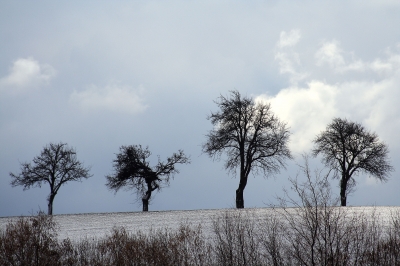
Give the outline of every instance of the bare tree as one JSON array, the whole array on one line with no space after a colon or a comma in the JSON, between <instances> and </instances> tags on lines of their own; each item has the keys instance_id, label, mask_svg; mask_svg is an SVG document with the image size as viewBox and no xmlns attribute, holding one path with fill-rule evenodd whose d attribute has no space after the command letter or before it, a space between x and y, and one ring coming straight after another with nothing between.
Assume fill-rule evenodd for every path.
<instances>
[{"instance_id":1,"label":"bare tree","mask_svg":"<svg viewBox=\"0 0 400 266\"><path fill-rule=\"evenodd\" d=\"M328 167L333 168L336 178L340 178L340 190L341 206L346 206L347 196L356 183L354 177L360 172L366 173L382 181L387 181L390 172L394 170L390 164L388 158L389 151L387 145L379 140L377 134L369 132L360 124L339 118L334 118L331 124L328 125L325 131L321 132L314 140L315 147L313 150L313 155L316 156L320 153L323 157L322 162Z\"/></svg>"},{"instance_id":2,"label":"bare tree","mask_svg":"<svg viewBox=\"0 0 400 266\"><path fill-rule=\"evenodd\" d=\"M133 189L137 191L137 196L141 198L143 205L143 211L148 211L148 207L152 192L156 190L159 191L165 186L169 186L169 182L173 175L180 172L175 168L175 164L187 164L191 162L181 149L168 158L166 162L161 162L159 158L157 165L152 168L150 167L148 159L152 153L148 149L148 147L144 148L140 145L131 145L129 146L120 146L120 153L116 154L117 158L113 161L114 173L106 176L107 180L106 186L111 190L115 190L115 193L124 186L128 190Z\"/></svg>"},{"instance_id":3,"label":"bare tree","mask_svg":"<svg viewBox=\"0 0 400 266\"><path fill-rule=\"evenodd\" d=\"M208 118L214 127L207 135L207 141L203 146L203 152L207 153L210 157L219 159L224 151L227 155L225 166L227 170L235 172L238 166L240 170L240 177L239 186L236 192L236 208L244 208L244 201L243 194L250 172L257 173L261 171L265 177L272 173L277 173L281 167L285 167L285 159L291 159L292 157L287 145L290 134L286 124L282 122L272 113L270 104L256 103L250 98L242 97L238 91L231 91L231 97L227 98L221 95L216 103L221 110L211 114Z\"/></svg>"},{"instance_id":4,"label":"bare tree","mask_svg":"<svg viewBox=\"0 0 400 266\"><path fill-rule=\"evenodd\" d=\"M65 143L50 143L49 145L45 146L40 155L35 157L33 160L33 165L30 163L21 163L21 173L17 174L9 173L12 178L11 185L14 186L23 186L25 190L36 186L41 187L42 183L48 183L50 187L50 193L47 199L48 201L48 215L53 215L53 201L61 186L67 182L72 181L80 181L84 178L88 179L91 175L89 173L91 167L84 167L82 162L78 161L76 155L76 151Z\"/></svg>"}]
</instances>

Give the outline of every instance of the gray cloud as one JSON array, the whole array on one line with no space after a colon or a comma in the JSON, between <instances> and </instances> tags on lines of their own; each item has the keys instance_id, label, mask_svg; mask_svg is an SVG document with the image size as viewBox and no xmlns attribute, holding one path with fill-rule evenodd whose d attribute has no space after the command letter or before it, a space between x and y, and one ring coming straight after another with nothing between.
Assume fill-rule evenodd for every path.
<instances>
[{"instance_id":1,"label":"gray cloud","mask_svg":"<svg viewBox=\"0 0 400 266\"><path fill-rule=\"evenodd\" d=\"M89 86L88 88L82 91L73 91L70 97L70 101L75 104L77 104L86 111L94 111L104 109L110 111L125 112L133 114L142 112L146 110L147 106L142 98L141 93L142 95L145 88L141 87L137 90L130 88L132 87L115 84L113 84L100 88L94 85Z\"/></svg>"}]
</instances>

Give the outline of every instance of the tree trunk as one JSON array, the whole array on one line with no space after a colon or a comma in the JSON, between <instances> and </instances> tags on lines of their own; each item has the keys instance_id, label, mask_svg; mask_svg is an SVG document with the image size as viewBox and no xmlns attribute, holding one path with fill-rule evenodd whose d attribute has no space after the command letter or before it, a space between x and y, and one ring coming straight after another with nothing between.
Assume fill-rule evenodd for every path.
<instances>
[{"instance_id":1,"label":"tree trunk","mask_svg":"<svg viewBox=\"0 0 400 266\"><path fill-rule=\"evenodd\" d=\"M247 183L247 179L244 175L240 175L242 176L239 185L238 189L236 191L236 208L240 209L243 208L244 208L244 195L243 197L245 187Z\"/></svg>"},{"instance_id":2,"label":"tree trunk","mask_svg":"<svg viewBox=\"0 0 400 266\"><path fill-rule=\"evenodd\" d=\"M244 208L244 198L243 194L247 183L247 177L244 170L242 168L240 175L240 181L238 189L236 191L236 208L241 209L239 208Z\"/></svg>"},{"instance_id":3,"label":"tree trunk","mask_svg":"<svg viewBox=\"0 0 400 266\"><path fill-rule=\"evenodd\" d=\"M146 212L144 211L148 211L148 207L149 201L148 199L142 198L142 199L143 206L142 211Z\"/></svg>"},{"instance_id":4,"label":"tree trunk","mask_svg":"<svg viewBox=\"0 0 400 266\"><path fill-rule=\"evenodd\" d=\"M241 209L239 208L244 208L244 199L243 194L244 190L239 187L236 191L236 208Z\"/></svg>"},{"instance_id":5,"label":"tree trunk","mask_svg":"<svg viewBox=\"0 0 400 266\"><path fill-rule=\"evenodd\" d=\"M347 188L347 181L345 177L343 176L340 183L341 183L340 186L340 192L341 206L346 206L347 202L346 190Z\"/></svg>"},{"instance_id":6,"label":"tree trunk","mask_svg":"<svg viewBox=\"0 0 400 266\"><path fill-rule=\"evenodd\" d=\"M53 213L53 203L55 196L56 195L52 193L49 195L48 202L48 215L52 215Z\"/></svg>"},{"instance_id":7,"label":"tree trunk","mask_svg":"<svg viewBox=\"0 0 400 266\"><path fill-rule=\"evenodd\" d=\"M151 190L150 188L147 192L146 190L146 193L144 197L142 199L143 206L142 211L148 211L149 199L150 201L151 194Z\"/></svg>"}]
</instances>

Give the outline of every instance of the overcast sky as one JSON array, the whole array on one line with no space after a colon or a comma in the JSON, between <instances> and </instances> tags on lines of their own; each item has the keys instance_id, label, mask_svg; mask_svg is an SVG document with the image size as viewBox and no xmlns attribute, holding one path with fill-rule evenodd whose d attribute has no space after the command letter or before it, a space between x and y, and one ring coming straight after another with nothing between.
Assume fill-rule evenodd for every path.
<instances>
[{"instance_id":1,"label":"overcast sky","mask_svg":"<svg viewBox=\"0 0 400 266\"><path fill-rule=\"evenodd\" d=\"M112 173L112 162L121 145L148 145L153 154L151 160L154 165L159 154L162 160L181 148L191 156L192 164L178 166L180 172L171 183L170 187L155 195L150 210L206 209L235 207L235 193L239 180L225 171L223 161L213 161L200 150L212 123L205 118L217 108L213 101L221 94L228 95L230 90L237 89L241 94L269 102L277 116L288 124L292 133L290 147L295 159L278 175L265 179L260 176L251 177L244 193L245 207L263 207L282 194L282 187L289 188L288 177L296 177L302 153L311 151L312 140L335 116L363 123L367 129L377 133L382 141L389 145L391 163L396 169L387 183L377 182L366 175L357 176L357 189L348 199L348 205L400 205L399 161L400 157L400 1L218 1L0 1L0 216L26 215L47 209L48 185L23 191L22 187L11 187L9 172L18 173L20 162L29 162L50 142L65 142L76 149L78 158L91 168L92 177L82 182L68 183L61 188L54 202L54 214L75 213L141 211L141 206L131 191L121 191L115 194L105 187L105 175ZM339 195L338 180L331 180L334 192ZM322 168L318 158L312 166Z\"/></svg>"}]
</instances>

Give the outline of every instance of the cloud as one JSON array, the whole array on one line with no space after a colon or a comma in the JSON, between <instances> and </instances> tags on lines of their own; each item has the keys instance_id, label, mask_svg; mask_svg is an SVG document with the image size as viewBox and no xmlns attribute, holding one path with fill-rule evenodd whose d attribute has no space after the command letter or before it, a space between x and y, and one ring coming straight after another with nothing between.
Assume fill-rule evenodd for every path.
<instances>
[{"instance_id":1,"label":"cloud","mask_svg":"<svg viewBox=\"0 0 400 266\"><path fill-rule=\"evenodd\" d=\"M298 42L301 36L300 31L298 30L291 30L288 34L283 30L280 34L280 38L276 45L277 49L275 53L275 59L279 65L279 69L281 74L290 74L290 84L296 84L300 81L305 79L308 74L300 71L301 63L299 54L292 49L291 48L295 46Z\"/></svg>"},{"instance_id":2,"label":"cloud","mask_svg":"<svg viewBox=\"0 0 400 266\"><path fill-rule=\"evenodd\" d=\"M270 102L273 110L278 116L282 120L287 122L293 133L291 140L290 146L293 151L299 153L309 150L312 146L312 141L319 132L325 129L326 125L331 121L333 117L343 117L363 123L367 128L373 131L379 131L381 137L397 146L396 134L400 129L400 109L396 103L396 99L400 99L400 94L397 89L400 84L400 78L373 82L355 81L336 84L329 84L322 81L314 80L310 82L304 87L291 87L281 90L276 96L270 96L265 94L257 96L255 101L261 101Z\"/></svg>"},{"instance_id":3,"label":"cloud","mask_svg":"<svg viewBox=\"0 0 400 266\"><path fill-rule=\"evenodd\" d=\"M139 87L138 89L134 89L128 86L122 86L113 84L103 87L99 87L92 85L84 91L74 91L70 97L70 101L79 105L83 109L91 111L96 110L106 110L132 114L136 114L144 111L148 106L142 102L144 102L142 97L143 87Z\"/></svg>"},{"instance_id":4,"label":"cloud","mask_svg":"<svg viewBox=\"0 0 400 266\"><path fill-rule=\"evenodd\" d=\"M377 58L371 62L359 60L346 60L344 55L349 54L342 50L337 42L323 43L321 48L316 52L314 69L307 69L308 73L319 73L308 76L309 80L302 86L295 83L281 90L275 95L262 94L256 97L256 101L270 102L273 110L280 119L287 122L293 133L291 140L290 147L293 152L300 153L312 149L312 141L319 132L323 130L333 117L344 117L361 123L370 130L377 132L380 137L392 147L399 146L396 135L400 130L400 107L397 102L400 96L400 51L387 53L386 58ZM335 80L335 82L329 82L319 76L320 72L315 68L321 68L325 63L337 71L335 75L342 75L344 71L360 70L362 75L352 76ZM288 73L296 78L299 71L286 71L281 73ZM373 79L369 78L371 73L376 74Z\"/></svg>"},{"instance_id":5,"label":"cloud","mask_svg":"<svg viewBox=\"0 0 400 266\"><path fill-rule=\"evenodd\" d=\"M334 40L332 41L323 43L322 46L315 54L316 66L322 66L325 64L327 64L333 69L337 72L342 73L349 71L362 71L366 70L367 66L363 61L352 58L348 64L346 61L344 55L345 54L341 48L339 42ZM347 53L351 55L353 53Z\"/></svg>"},{"instance_id":6,"label":"cloud","mask_svg":"<svg viewBox=\"0 0 400 266\"><path fill-rule=\"evenodd\" d=\"M300 31L301 30L295 29L294 29L289 32L282 31L280 34L280 38L278 44L279 47L288 47L295 46L298 42L301 36Z\"/></svg>"},{"instance_id":7,"label":"cloud","mask_svg":"<svg viewBox=\"0 0 400 266\"><path fill-rule=\"evenodd\" d=\"M345 65L345 61L342 55L342 51L339 47L339 46L338 42L334 40L335 41L327 42L323 43L322 47L317 51L315 55L316 63L317 66L321 66L326 63L330 65L333 68L337 68L342 67Z\"/></svg>"},{"instance_id":8,"label":"cloud","mask_svg":"<svg viewBox=\"0 0 400 266\"><path fill-rule=\"evenodd\" d=\"M342 74L352 71L363 72L369 71L379 75L386 74L392 75L394 71L400 69L400 54L395 52L390 51L390 49L387 49L386 54L387 58L378 58L370 62L355 58L354 53L350 52L346 52L342 50L338 41L334 40L329 42L324 42L321 47L315 54L315 62L318 67L326 65L330 66L335 72Z\"/></svg>"},{"instance_id":9,"label":"cloud","mask_svg":"<svg viewBox=\"0 0 400 266\"><path fill-rule=\"evenodd\" d=\"M13 65L10 69L9 75L5 77L0 79L0 88L1 88L15 92L21 92L27 90L28 88L32 88L45 85L49 83L52 78L56 75L56 70L51 66L47 64L39 64L39 62L30 57L28 58L20 58L14 61Z\"/></svg>"},{"instance_id":10,"label":"cloud","mask_svg":"<svg viewBox=\"0 0 400 266\"><path fill-rule=\"evenodd\" d=\"M375 72L381 74L391 75L395 72L400 70L400 44L398 44L397 47L398 53L394 52L389 49L387 49L386 54L387 58L383 59L379 58L368 64L369 69L370 69Z\"/></svg>"},{"instance_id":11,"label":"cloud","mask_svg":"<svg viewBox=\"0 0 400 266\"><path fill-rule=\"evenodd\" d=\"M288 123L289 128L293 134L291 138L290 145L291 150L298 153L308 150L310 148L311 141L318 132L324 129L327 120L328 121L338 113L335 107L335 99L338 93L337 88L319 81L312 81L308 83L306 88L293 86L282 90L275 96L270 96L265 94L257 96L255 102L267 102L271 103L272 108L279 118Z\"/></svg>"}]
</instances>

